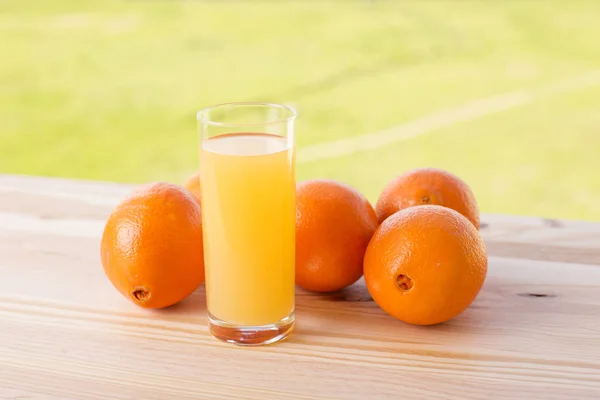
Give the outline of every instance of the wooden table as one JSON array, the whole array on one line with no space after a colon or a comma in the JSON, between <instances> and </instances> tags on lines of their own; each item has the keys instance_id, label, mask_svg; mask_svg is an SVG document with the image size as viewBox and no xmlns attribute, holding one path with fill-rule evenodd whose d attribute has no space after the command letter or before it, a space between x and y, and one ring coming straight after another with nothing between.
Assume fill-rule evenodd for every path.
<instances>
[{"instance_id":1,"label":"wooden table","mask_svg":"<svg viewBox=\"0 0 600 400\"><path fill-rule=\"evenodd\" d=\"M297 327L292 337L282 344L258 348L240 348L218 342L208 334L203 287L181 304L158 312L139 309L119 295L104 276L99 259L99 240L108 212L132 188L122 185L0 175L0 399L233 399L491 399L567 399L600 398L600 224L531 218L484 215L482 229L490 257L488 278L479 297L465 313L450 322L432 327L410 326L385 315L370 298L362 282L336 294L320 295L299 291L297 295Z\"/></svg>"}]
</instances>

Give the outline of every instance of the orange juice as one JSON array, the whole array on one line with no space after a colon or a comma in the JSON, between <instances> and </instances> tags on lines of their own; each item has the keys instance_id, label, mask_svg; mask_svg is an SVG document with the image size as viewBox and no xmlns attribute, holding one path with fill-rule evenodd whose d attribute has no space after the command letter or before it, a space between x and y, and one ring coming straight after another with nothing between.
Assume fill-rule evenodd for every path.
<instances>
[{"instance_id":1,"label":"orange juice","mask_svg":"<svg viewBox=\"0 0 600 400\"><path fill-rule=\"evenodd\" d=\"M230 324L256 326L276 323L289 316L294 308L295 216L295 191L294 150L286 138L268 134L242 134L218 135L203 141L200 154L201 172L203 233L206 274L207 305L211 317Z\"/></svg>"}]
</instances>

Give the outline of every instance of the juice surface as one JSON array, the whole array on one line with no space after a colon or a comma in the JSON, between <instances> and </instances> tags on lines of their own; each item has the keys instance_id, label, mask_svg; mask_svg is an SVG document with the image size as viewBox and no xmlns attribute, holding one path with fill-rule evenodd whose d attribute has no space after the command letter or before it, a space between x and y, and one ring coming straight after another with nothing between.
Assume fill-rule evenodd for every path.
<instances>
[{"instance_id":1,"label":"juice surface","mask_svg":"<svg viewBox=\"0 0 600 400\"><path fill-rule=\"evenodd\" d=\"M206 266L206 285L208 309L212 316L228 323L243 325L263 325L277 322L289 315L294 308L295 216L295 191L294 150L283 137L265 134L229 134L203 140L200 157L204 251Z\"/></svg>"}]
</instances>

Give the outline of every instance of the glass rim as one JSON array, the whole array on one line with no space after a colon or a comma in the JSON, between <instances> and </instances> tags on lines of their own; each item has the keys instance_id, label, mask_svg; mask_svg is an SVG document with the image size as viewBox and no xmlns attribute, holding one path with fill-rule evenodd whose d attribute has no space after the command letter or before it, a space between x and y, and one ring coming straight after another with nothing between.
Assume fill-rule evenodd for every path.
<instances>
[{"instance_id":1,"label":"glass rim","mask_svg":"<svg viewBox=\"0 0 600 400\"><path fill-rule=\"evenodd\" d=\"M225 103L221 103L206 107L199 110L196 115L197 121L207 125L223 127L244 127L261 126L292 121L297 117L297 112L292 108L283 104L267 102L229 102ZM279 118L274 120L257 123L242 124L238 123L217 122L203 116L203 113L226 106L258 106L275 108L285 110L291 114L286 118Z\"/></svg>"}]
</instances>

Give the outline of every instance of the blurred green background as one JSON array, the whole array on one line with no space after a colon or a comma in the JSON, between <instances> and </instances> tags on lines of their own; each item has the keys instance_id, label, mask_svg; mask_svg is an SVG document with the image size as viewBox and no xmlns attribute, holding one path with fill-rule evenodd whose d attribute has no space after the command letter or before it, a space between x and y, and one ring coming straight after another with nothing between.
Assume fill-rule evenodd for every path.
<instances>
[{"instance_id":1,"label":"blurred green background","mask_svg":"<svg viewBox=\"0 0 600 400\"><path fill-rule=\"evenodd\" d=\"M483 212L600 220L600 2L595 0L399 1L230 1L124 0L120 1L2 0L0 10L0 172L128 182L163 180L181 183L198 167L195 111L211 104L233 101L268 101L292 104L297 108L298 179L322 177L337 179L353 185L374 201L387 181L404 170L419 166L438 166L458 174L473 187ZM325 146L325 152L313 146L383 131L387 133ZM406 123L413 130L406 135Z\"/></svg>"}]
</instances>

